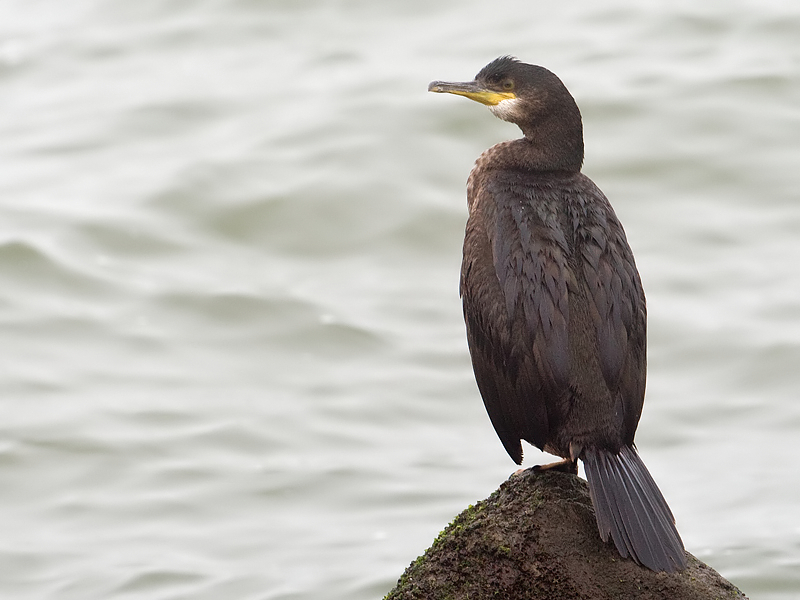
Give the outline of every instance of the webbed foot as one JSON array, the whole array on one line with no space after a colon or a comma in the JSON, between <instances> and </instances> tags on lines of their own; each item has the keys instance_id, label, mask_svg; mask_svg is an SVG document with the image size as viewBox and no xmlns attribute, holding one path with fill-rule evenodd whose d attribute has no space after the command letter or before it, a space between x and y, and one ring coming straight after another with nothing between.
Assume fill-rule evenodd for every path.
<instances>
[{"instance_id":1,"label":"webbed foot","mask_svg":"<svg viewBox=\"0 0 800 600\"><path fill-rule=\"evenodd\" d=\"M576 475L578 474L578 466L577 462L569 459L543 465L537 465L533 467L533 472L539 472L551 470L568 473Z\"/></svg>"}]
</instances>

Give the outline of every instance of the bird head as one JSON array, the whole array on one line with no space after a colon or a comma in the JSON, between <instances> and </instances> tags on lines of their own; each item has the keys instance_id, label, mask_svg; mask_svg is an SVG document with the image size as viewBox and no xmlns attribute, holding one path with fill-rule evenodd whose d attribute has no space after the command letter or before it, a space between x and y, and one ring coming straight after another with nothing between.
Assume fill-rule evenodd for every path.
<instances>
[{"instance_id":1,"label":"bird head","mask_svg":"<svg viewBox=\"0 0 800 600\"><path fill-rule=\"evenodd\" d=\"M581 115L574 98L556 75L544 67L524 63L511 56L503 56L493 61L480 70L472 82L452 82L434 81L429 84L428 91L461 95L487 106L495 116L519 126L526 138L537 144L547 145L557 153L569 153L569 163L581 165L583 157L583 136Z\"/></svg>"}]
</instances>

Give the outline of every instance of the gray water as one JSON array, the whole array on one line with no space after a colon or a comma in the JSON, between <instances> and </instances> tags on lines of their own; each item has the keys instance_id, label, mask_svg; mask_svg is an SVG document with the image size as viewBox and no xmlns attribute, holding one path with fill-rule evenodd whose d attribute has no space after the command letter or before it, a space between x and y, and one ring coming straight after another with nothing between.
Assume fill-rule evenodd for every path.
<instances>
[{"instance_id":1,"label":"gray water","mask_svg":"<svg viewBox=\"0 0 800 600\"><path fill-rule=\"evenodd\" d=\"M457 512L494 490L514 469L490 426L472 378L457 292L467 173L482 149L519 133L467 99L425 93L430 79L466 80L497 55L510 53L553 69L566 82L583 110L587 148L585 171L609 196L625 226L646 288L650 318L648 395L636 442L672 507L687 548L757 599L800 598L800 122L800 4L782 1L578 2L485 1L159 0L4 0L0 5L0 373L0 597L20 599L379 599ZM548 459L527 447L526 466Z\"/></svg>"}]
</instances>

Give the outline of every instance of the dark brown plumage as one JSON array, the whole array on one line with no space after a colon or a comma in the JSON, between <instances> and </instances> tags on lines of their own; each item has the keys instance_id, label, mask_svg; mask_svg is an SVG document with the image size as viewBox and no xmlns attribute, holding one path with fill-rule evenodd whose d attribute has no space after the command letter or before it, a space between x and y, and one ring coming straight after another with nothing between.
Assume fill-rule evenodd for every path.
<instances>
[{"instance_id":1,"label":"dark brown plumage","mask_svg":"<svg viewBox=\"0 0 800 600\"><path fill-rule=\"evenodd\" d=\"M485 66L471 83L431 82L429 91L455 93L488 105L495 115L520 126L525 137L495 145L480 156L468 179L467 192L469 209L461 276L461 292L469 346L476 379L491 421L506 450L515 462L522 463L521 439L562 458L570 471L579 458L584 462L601 537L607 541L609 533L620 553L654 570L673 571L686 567L685 553L668 506L634 447L634 437L643 405L646 374L646 305L640 279L623 229L605 195L580 171L583 160L583 136L580 110L562 82L548 70L504 56Z\"/></svg>"}]
</instances>

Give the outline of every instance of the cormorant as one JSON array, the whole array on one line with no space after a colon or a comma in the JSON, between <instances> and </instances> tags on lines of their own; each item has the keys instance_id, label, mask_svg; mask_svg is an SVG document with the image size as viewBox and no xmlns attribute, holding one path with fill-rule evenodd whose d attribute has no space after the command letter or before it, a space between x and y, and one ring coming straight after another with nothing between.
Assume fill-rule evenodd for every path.
<instances>
[{"instance_id":1,"label":"cormorant","mask_svg":"<svg viewBox=\"0 0 800 600\"><path fill-rule=\"evenodd\" d=\"M525 137L492 146L478 158L467 182L469 216L466 227L460 285L468 342L476 380L492 424L513 461L522 464L522 440L566 460L546 466L577 473L577 459L584 463L601 539L606 542L610 534L619 553L653 570L672 572L687 567L685 552L668 505L635 449L634 437L644 401L646 373L646 304L640 278L622 226L602 191L581 171L584 155L582 120L578 105L559 78L548 70L504 55L484 67L470 83L431 82L428 91L461 95L488 106L494 115L519 126Z\"/></svg>"}]
</instances>

